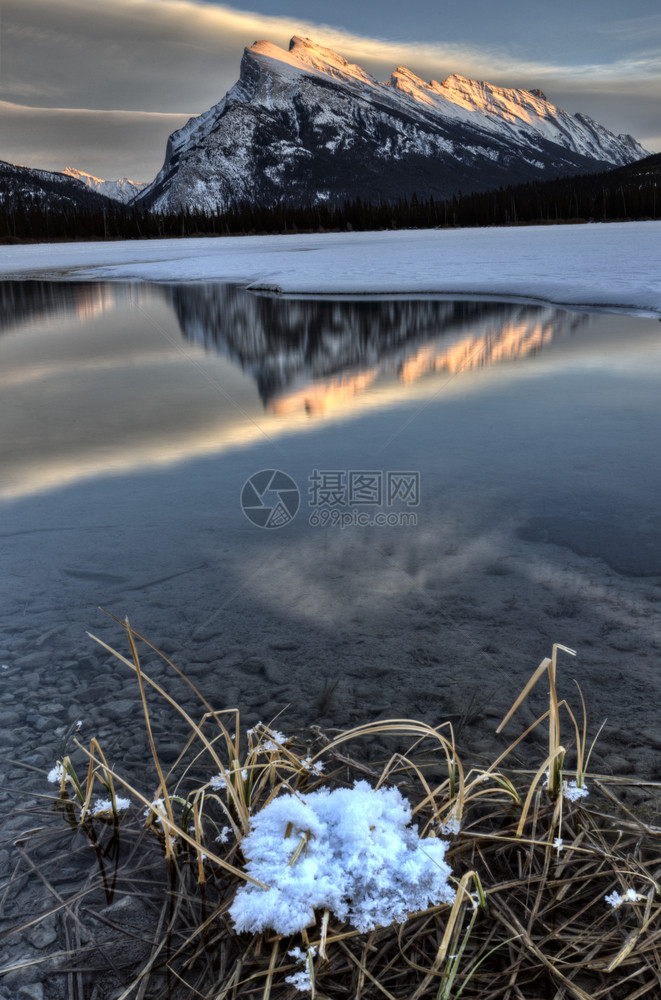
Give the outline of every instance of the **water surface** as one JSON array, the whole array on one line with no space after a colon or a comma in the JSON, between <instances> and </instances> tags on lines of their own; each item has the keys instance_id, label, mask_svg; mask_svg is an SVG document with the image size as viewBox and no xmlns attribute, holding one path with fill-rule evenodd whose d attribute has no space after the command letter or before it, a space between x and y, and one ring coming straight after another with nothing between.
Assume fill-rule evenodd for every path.
<instances>
[{"instance_id":1,"label":"water surface","mask_svg":"<svg viewBox=\"0 0 661 1000\"><path fill-rule=\"evenodd\" d=\"M661 575L661 472L658 451L661 352L658 321L621 315L573 313L550 307L480 301L287 299L261 296L223 285L164 286L24 282L0 284L0 550L2 554L0 660L8 710L6 745L41 767L71 721L79 719L117 751L144 760L133 726L137 695L128 671L87 638L86 629L121 644L121 630L97 609L99 604L132 624L164 649L220 707L241 706L247 724L283 711L279 727L345 726L380 715L451 719L476 752L491 752L494 726L555 640L579 651L563 670L564 693L574 699L574 675L586 694L595 727L609 715L600 762L606 770L614 754L650 777L659 770L645 732L655 733L659 674ZM260 470L283 470L301 493L297 514L280 528L258 528L239 503L246 481ZM416 476L418 495L386 495L393 475ZM175 738L176 723L163 717L163 731ZM275 511L277 489L262 498Z\"/></svg>"}]
</instances>

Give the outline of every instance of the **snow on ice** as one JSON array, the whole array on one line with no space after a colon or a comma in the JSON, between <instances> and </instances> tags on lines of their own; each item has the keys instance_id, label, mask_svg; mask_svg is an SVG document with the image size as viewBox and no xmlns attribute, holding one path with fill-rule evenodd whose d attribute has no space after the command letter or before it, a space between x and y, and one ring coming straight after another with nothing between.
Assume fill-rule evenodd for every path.
<instances>
[{"instance_id":1,"label":"snow on ice","mask_svg":"<svg viewBox=\"0 0 661 1000\"><path fill-rule=\"evenodd\" d=\"M550 302L575 308L617 310L648 315L661 315L661 221L627 223L299 235L60 244L0 247L0 276L80 280L228 281L254 288L292 294L344 294L480 296Z\"/></svg>"}]
</instances>

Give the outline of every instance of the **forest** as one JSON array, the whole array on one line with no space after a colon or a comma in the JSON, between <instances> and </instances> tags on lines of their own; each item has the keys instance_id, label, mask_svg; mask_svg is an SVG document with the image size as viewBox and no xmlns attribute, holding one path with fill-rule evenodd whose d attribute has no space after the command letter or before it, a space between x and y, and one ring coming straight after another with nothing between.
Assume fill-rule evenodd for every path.
<instances>
[{"instance_id":1,"label":"forest","mask_svg":"<svg viewBox=\"0 0 661 1000\"><path fill-rule=\"evenodd\" d=\"M25 192L0 191L0 242L8 243L143 239L179 237L422 228L474 227L661 219L661 153L604 173L563 178L453 196L447 201L416 195L393 202L370 203L358 198L338 204L322 203L295 206L282 202L270 205L256 205L242 202L215 212L186 211L178 214L160 214L105 199L79 205L52 205Z\"/></svg>"}]
</instances>

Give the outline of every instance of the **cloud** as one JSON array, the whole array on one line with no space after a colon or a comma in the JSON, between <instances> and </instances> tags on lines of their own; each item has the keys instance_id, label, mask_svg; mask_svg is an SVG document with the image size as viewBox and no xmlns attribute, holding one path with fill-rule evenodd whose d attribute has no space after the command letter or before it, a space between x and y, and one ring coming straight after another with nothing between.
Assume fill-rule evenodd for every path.
<instances>
[{"instance_id":1,"label":"cloud","mask_svg":"<svg viewBox=\"0 0 661 1000\"><path fill-rule=\"evenodd\" d=\"M508 87L542 87L554 104L587 113L612 130L652 139L661 135L658 108L661 104L661 53L651 50L604 63L572 66L520 58L522 52L449 43L401 43L382 38L363 36L311 21L240 11L229 6L181 0L113 0L112 5L84 0L2 0L2 94L14 111L3 112L3 157L46 167L68 163L108 178L120 174L150 180L162 163L167 135L192 113L200 113L216 103L237 80L243 47L262 37L286 48L293 33L307 35L363 66L379 79L387 79L396 65L404 64L425 79L442 79L453 71ZM96 123L91 116L95 108L103 112Z\"/></svg>"},{"instance_id":2,"label":"cloud","mask_svg":"<svg viewBox=\"0 0 661 1000\"><path fill-rule=\"evenodd\" d=\"M378 37L366 37L320 23L236 10L229 6L202 4L186 0L117 0L107 5L87 0L4 0L3 92L6 100L32 104L41 87L43 95L38 104L178 112L195 106L200 112L219 100L237 78L242 48L264 36L285 48L292 34L306 34L357 62L384 80L402 62L426 78L443 76L454 72L516 87L522 79L544 82L557 79L590 80L618 80L660 76L661 53L652 51L640 58L629 57L611 63L567 66L519 58L509 51L446 43L402 43Z\"/></svg>"},{"instance_id":3,"label":"cloud","mask_svg":"<svg viewBox=\"0 0 661 1000\"><path fill-rule=\"evenodd\" d=\"M161 167L168 135L187 121L190 115L89 109L36 108L0 101L0 119L2 123L2 158L9 162L61 172L67 166L73 166L103 178L129 177L134 180L150 181Z\"/></svg>"},{"instance_id":4,"label":"cloud","mask_svg":"<svg viewBox=\"0 0 661 1000\"><path fill-rule=\"evenodd\" d=\"M648 43L651 37L661 37L661 12L647 15L635 16L629 16L625 19L605 22L595 24L595 33L616 38L621 41L630 41Z\"/></svg>"}]
</instances>

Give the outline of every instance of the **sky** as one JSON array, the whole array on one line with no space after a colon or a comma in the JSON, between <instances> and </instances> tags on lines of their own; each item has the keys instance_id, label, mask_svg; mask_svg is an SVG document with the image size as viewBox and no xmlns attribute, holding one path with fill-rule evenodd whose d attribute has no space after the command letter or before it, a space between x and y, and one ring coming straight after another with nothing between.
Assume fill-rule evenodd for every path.
<instances>
[{"instance_id":1,"label":"sky","mask_svg":"<svg viewBox=\"0 0 661 1000\"><path fill-rule=\"evenodd\" d=\"M306 0L237 0L231 5L209 0L0 0L0 159L53 171L72 166L105 179L151 180L162 166L168 134L219 101L237 80L243 48L264 37L286 49L292 34L301 34L335 50L385 81L397 65L404 65L426 80L443 78L454 73L508 87L541 88L551 102L572 113L584 112L615 133L630 133L652 152L661 151L661 11L658 0L467 0L461 3L438 0L335 0L332 4Z\"/></svg>"}]
</instances>

